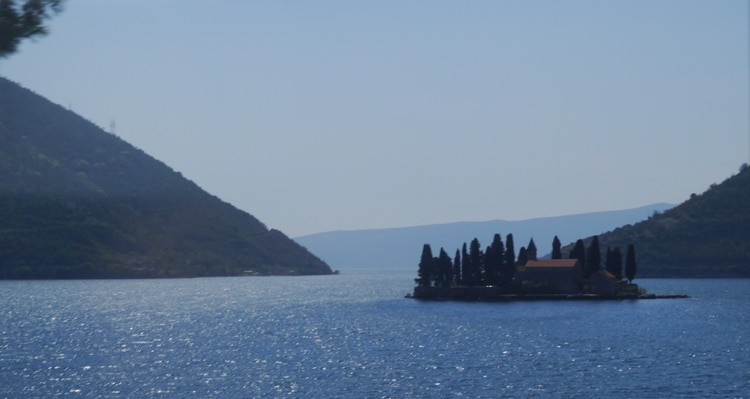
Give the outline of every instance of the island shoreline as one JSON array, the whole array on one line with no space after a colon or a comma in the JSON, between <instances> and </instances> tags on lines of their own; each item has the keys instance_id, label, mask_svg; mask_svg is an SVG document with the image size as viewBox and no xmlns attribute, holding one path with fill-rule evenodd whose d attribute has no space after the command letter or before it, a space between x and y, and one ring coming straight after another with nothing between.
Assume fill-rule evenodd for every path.
<instances>
[{"instance_id":1,"label":"island shoreline","mask_svg":"<svg viewBox=\"0 0 750 399\"><path fill-rule=\"evenodd\" d=\"M612 301L654 299L689 299L690 297L685 294L654 294L632 295L618 295L612 296L606 295L584 294L532 294L522 295L514 294L486 296L455 296L421 295L414 295L407 293L404 298L428 301L452 301L475 302L519 302L542 301Z\"/></svg>"}]
</instances>

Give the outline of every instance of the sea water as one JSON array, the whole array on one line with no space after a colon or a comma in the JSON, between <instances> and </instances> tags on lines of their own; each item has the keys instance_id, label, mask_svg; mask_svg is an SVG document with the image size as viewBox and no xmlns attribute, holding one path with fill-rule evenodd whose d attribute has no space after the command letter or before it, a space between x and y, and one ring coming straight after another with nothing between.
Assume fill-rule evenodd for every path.
<instances>
[{"instance_id":1,"label":"sea water","mask_svg":"<svg viewBox=\"0 0 750 399\"><path fill-rule=\"evenodd\" d=\"M0 285L0 398L574 398L750 398L750 280L636 280L651 293L690 294L690 299L590 302L586 301L494 303L427 302L403 298L413 288L413 273L392 272L310 277L251 277L157 280L33 281L2 281Z\"/></svg>"}]
</instances>

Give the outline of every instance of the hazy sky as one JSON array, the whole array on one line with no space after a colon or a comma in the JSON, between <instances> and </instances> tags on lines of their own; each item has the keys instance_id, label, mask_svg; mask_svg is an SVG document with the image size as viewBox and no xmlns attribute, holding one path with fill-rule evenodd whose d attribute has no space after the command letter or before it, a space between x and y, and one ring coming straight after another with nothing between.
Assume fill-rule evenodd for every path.
<instances>
[{"instance_id":1,"label":"hazy sky","mask_svg":"<svg viewBox=\"0 0 750 399\"><path fill-rule=\"evenodd\" d=\"M23 43L20 52L0 62L0 74L78 113L117 135L162 161L213 194L293 237L316 232L500 219L512 220L635 207L657 202L680 202L733 174L750 157L748 97L748 2L744 0L430 1L68 0L65 11L50 22L50 36Z\"/></svg>"}]
</instances>

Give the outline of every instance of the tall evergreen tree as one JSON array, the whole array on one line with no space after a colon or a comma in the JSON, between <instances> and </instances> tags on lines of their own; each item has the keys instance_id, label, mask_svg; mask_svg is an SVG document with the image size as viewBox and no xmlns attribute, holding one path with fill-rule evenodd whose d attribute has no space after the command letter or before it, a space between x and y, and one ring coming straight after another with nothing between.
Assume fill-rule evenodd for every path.
<instances>
[{"instance_id":1,"label":"tall evergreen tree","mask_svg":"<svg viewBox=\"0 0 750 399\"><path fill-rule=\"evenodd\" d=\"M587 249L586 256L586 260L585 267L586 273L584 278L587 278L593 274L601 269L601 254L599 245L598 236L594 236L591 243Z\"/></svg>"},{"instance_id":2,"label":"tall evergreen tree","mask_svg":"<svg viewBox=\"0 0 750 399\"><path fill-rule=\"evenodd\" d=\"M531 260L537 260L537 248L534 242L533 238L531 238L528 245L527 246L526 250L528 259Z\"/></svg>"},{"instance_id":3,"label":"tall evergreen tree","mask_svg":"<svg viewBox=\"0 0 750 399\"><path fill-rule=\"evenodd\" d=\"M627 279L630 284L632 281L635 277L637 269L634 246L633 244L629 244L627 249L625 265L625 274Z\"/></svg>"},{"instance_id":4,"label":"tall evergreen tree","mask_svg":"<svg viewBox=\"0 0 750 399\"><path fill-rule=\"evenodd\" d=\"M493 267L495 263L493 253L493 249L491 246L487 246L483 252L482 261L482 265L481 270L483 271L481 280L479 285L493 285L494 277L494 272Z\"/></svg>"},{"instance_id":5,"label":"tall evergreen tree","mask_svg":"<svg viewBox=\"0 0 750 399\"><path fill-rule=\"evenodd\" d=\"M623 279L623 260L620 248L616 246L613 252L613 261L614 259L613 273L618 281Z\"/></svg>"},{"instance_id":6,"label":"tall evergreen tree","mask_svg":"<svg viewBox=\"0 0 750 399\"><path fill-rule=\"evenodd\" d=\"M431 248L429 244L424 244L421 257L420 262L418 266L418 277L415 281L419 287L426 287L430 286L433 279L432 272L433 260L433 256Z\"/></svg>"},{"instance_id":7,"label":"tall evergreen tree","mask_svg":"<svg viewBox=\"0 0 750 399\"><path fill-rule=\"evenodd\" d=\"M607 263L605 267L608 272L615 276L616 280L621 280L623 271L622 268L622 256L619 247L615 247L611 252L608 247Z\"/></svg>"},{"instance_id":8,"label":"tall evergreen tree","mask_svg":"<svg viewBox=\"0 0 750 399\"><path fill-rule=\"evenodd\" d=\"M528 260L527 252L526 248L522 246L519 251L518 255L517 264L520 266L525 266Z\"/></svg>"},{"instance_id":9,"label":"tall evergreen tree","mask_svg":"<svg viewBox=\"0 0 750 399\"><path fill-rule=\"evenodd\" d=\"M585 254L586 250L582 239L578 239L575 244L569 255L569 259L577 259L581 265L582 268L581 273L581 277L584 278L586 277L586 273Z\"/></svg>"},{"instance_id":10,"label":"tall evergreen tree","mask_svg":"<svg viewBox=\"0 0 750 399\"><path fill-rule=\"evenodd\" d=\"M486 250L484 255L485 283L491 285L497 285L500 283L505 257L505 250L501 235L499 234L494 234L492 243Z\"/></svg>"},{"instance_id":11,"label":"tall evergreen tree","mask_svg":"<svg viewBox=\"0 0 750 399\"><path fill-rule=\"evenodd\" d=\"M483 255L480 244L477 238L475 238L470 242L469 253L471 269L471 285L478 285L483 281L482 258Z\"/></svg>"},{"instance_id":12,"label":"tall evergreen tree","mask_svg":"<svg viewBox=\"0 0 750 399\"><path fill-rule=\"evenodd\" d=\"M516 262L514 244L514 239L512 234L507 234L506 237L505 248L506 246L505 257L505 265L515 265Z\"/></svg>"},{"instance_id":13,"label":"tall evergreen tree","mask_svg":"<svg viewBox=\"0 0 750 399\"><path fill-rule=\"evenodd\" d=\"M555 235L552 244L552 248L551 259L560 259L562 258L561 247L561 243L558 237L556 236Z\"/></svg>"},{"instance_id":14,"label":"tall evergreen tree","mask_svg":"<svg viewBox=\"0 0 750 399\"><path fill-rule=\"evenodd\" d=\"M506 238L505 260L503 264L502 278L501 279L502 284L510 284L513 280L515 274L516 268L516 262L514 246L513 235L509 233Z\"/></svg>"},{"instance_id":15,"label":"tall evergreen tree","mask_svg":"<svg viewBox=\"0 0 750 399\"><path fill-rule=\"evenodd\" d=\"M436 285L443 287L449 287L451 284L453 273L452 274L453 265L452 261L450 257L443 248L441 248L439 254L437 261L437 267L440 278Z\"/></svg>"},{"instance_id":16,"label":"tall evergreen tree","mask_svg":"<svg viewBox=\"0 0 750 399\"><path fill-rule=\"evenodd\" d=\"M453 284L456 285L460 285L462 276L461 273L461 254L459 249L457 249L453 260Z\"/></svg>"},{"instance_id":17,"label":"tall evergreen tree","mask_svg":"<svg viewBox=\"0 0 750 399\"><path fill-rule=\"evenodd\" d=\"M462 262L461 260L462 268L462 284L467 286L472 284L471 280L472 272L471 261L467 249L467 245L464 241L462 248Z\"/></svg>"},{"instance_id":18,"label":"tall evergreen tree","mask_svg":"<svg viewBox=\"0 0 750 399\"><path fill-rule=\"evenodd\" d=\"M582 266L585 265L585 247L582 239L578 239L575 244L569 255L569 259L578 259Z\"/></svg>"}]
</instances>

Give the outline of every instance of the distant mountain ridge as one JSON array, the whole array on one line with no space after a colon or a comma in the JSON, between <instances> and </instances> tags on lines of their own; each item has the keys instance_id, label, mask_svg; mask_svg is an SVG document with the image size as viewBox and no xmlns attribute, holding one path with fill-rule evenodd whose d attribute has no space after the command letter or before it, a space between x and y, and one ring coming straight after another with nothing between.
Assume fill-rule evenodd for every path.
<instances>
[{"instance_id":1,"label":"distant mountain ridge","mask_svg":"<svg viewBox=\"0 0 750 399\"><path fill-rule=\"evenodd\" d=\"M209 194L161 162L77 115L6 79L0 77L0 278L91 278L216 276L250 274L331 274L330 266L277 230L270 230L253 216L232 206Z\"/></svg>"},{"instance_id":2,"label":"distant mountain ridge","mask_svg":"<svg viewBox=\"0 0 750 399\"><path fill-rule=\"evenodd\" d=\"M498 220L479 222L464 222L386 229L326 232L296 237L295 240L315 253L336 269L410 270L416 270L423 243L429 243L435 252L442 246L451 256L464 242L469 243L475 236L484 247L490 244L495 233L503 234L503 240L508 233L513 233L516 252L533 238L540 254L551 252L551 243L556 234L563 243L603 232L627 224L646 219L656 212L662 212L672 207L672 204L660 203L632 209L540 218L517 221Z\"/></svg>"},{"instance_id":3,"label":"distant mountain ridge","mask_svg":"<svg viewBox=\"0 0 750 399\"><path fill-rule=\"evenodd\" d=\"M598 236L601 250L606 251L607 246L624 248L631 243L635 245L639 277L750 277L750 167L745 163L738 173L719 184L714 184L702 194L692 194L689 199L675 207L639 223L625 225ZM563 254L569 253L569 248L563 248ZM592 237L583 241L588 245Z\"/></svg>"}]
</instances>

